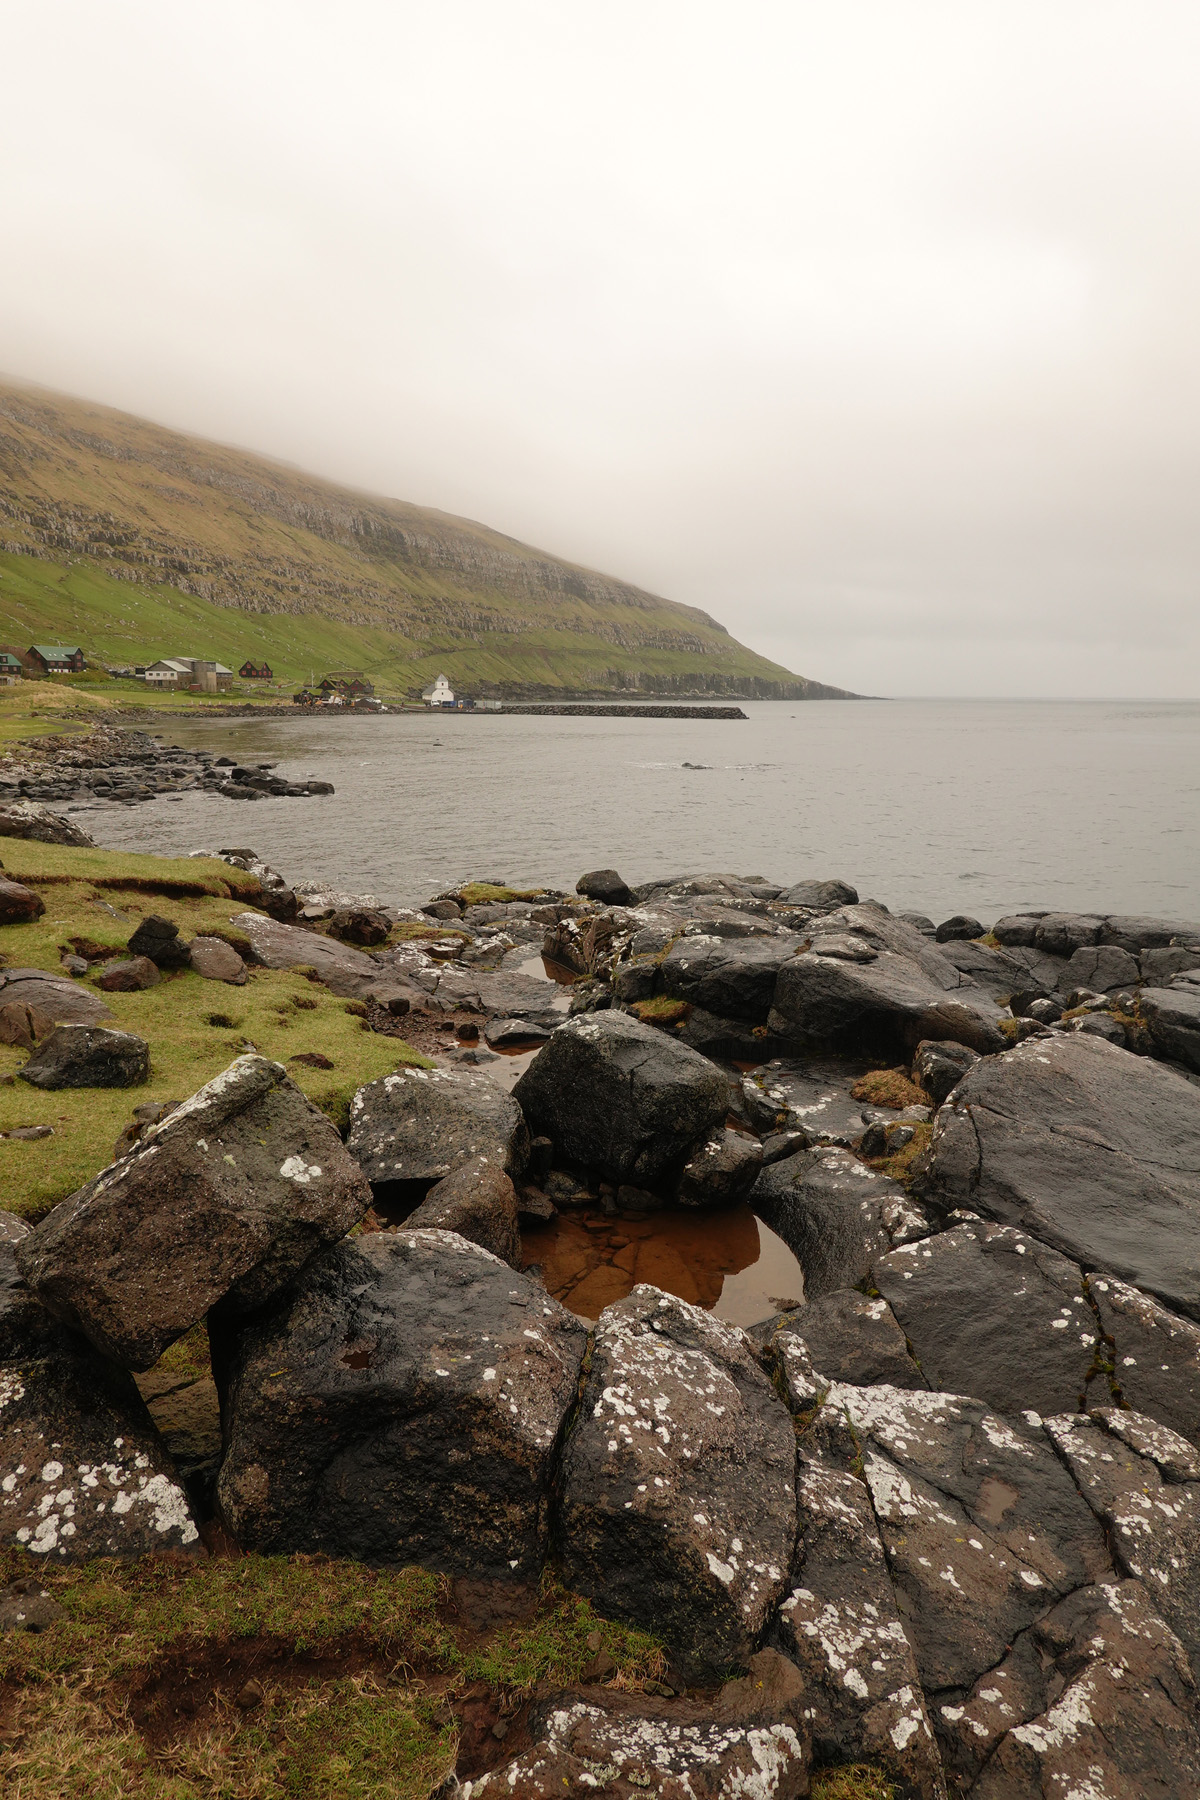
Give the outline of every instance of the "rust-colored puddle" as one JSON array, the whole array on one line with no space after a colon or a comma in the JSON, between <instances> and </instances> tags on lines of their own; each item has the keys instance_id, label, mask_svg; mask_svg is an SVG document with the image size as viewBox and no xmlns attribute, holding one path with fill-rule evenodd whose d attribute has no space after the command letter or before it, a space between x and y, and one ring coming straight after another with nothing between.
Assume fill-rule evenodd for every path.
<instances>
[{"instance_id":1,"label":"rust-colored puddle","mask_svg":"<svg viewBox=\"0 0 1200 1800\"><path fill-rule=\"evenodd\" d=\"M523 1265L539 1264L547 1289L570 1311L593 1322L605 1306L626 1296L637 1283L648 1282L741 1326L755 1323L804 1298L803 1275L795 1256L745 1205L708 1212L668 1208L650 1215L612 1216L586 1209L561 1213L547 1224L522 1226Z\"/></svg>"}]
</instances>

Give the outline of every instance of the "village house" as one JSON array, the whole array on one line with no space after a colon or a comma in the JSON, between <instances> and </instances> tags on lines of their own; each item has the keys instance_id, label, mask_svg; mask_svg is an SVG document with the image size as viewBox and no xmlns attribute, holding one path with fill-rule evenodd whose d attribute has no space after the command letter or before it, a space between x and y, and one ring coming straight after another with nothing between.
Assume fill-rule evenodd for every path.
<instances>
[{"instance_id":1,"label":"village house","mask_svg":"<svg viewBox=\"0 0 1200 1800\"><path fill-rule=\"evenodd\" d=\"M270 665L265 661L258 663L249 659L240 666L238 673L241 678L251 680L274 680L273 673Z\"/></svg>"},{"instance_id":2,"label":"village house","mask_svg":"<svg viewBox=\"0 0 1200 1800\"><path fill-rule=\"evenodd\" d=\"M432 707L454 707L455 697L445 674L438 674L433 684L422 690L421 697L426 704Z\"/></svg>"},{"instance_id":3,"label":"village house","mask_svg":"<svg viewBox=\"0 0 1200 1800\"><path fill-rule=\"evenodd\" d=\"M142 677L148 685L164 688L173 687L192 691L209 692L224 691L232 682L234 673L224 665L212 660L186 657L182 658L165 658L147 666Z\"/></svg>"},{"instance_id":4,"label":"village house","mask_svg":"<svg viewBox=\"0 0 1200 1800\"><path fill-rule=\"evenodd\" d=\"M0 650L0 682L4 685L11 685L25 676L25 670L20 658L13 653L8 651Z\"/></svg>"},{"instance_id":5,"label":"village house","mask_svg":"<svg viewBox=\"0 0 1200 1800\"><path fill-rule=\"evenodd\" d=\"M319 691L327 700L336 695L340 695L345 701L368 697L374 694L373 684L359 671L346 671L326 673L319 684Z\"/></svg>"},{"instance_id":6,"label":"village house","mask_svg":"<svg viewBox=\"0 0 1200 1800\"><path fill-rule=\"evenodd\" d=\"M27 655L39 674L48 675L83 673L87 665L81 647L55 644L30 646Z\"/></svg>"}]
</instances>

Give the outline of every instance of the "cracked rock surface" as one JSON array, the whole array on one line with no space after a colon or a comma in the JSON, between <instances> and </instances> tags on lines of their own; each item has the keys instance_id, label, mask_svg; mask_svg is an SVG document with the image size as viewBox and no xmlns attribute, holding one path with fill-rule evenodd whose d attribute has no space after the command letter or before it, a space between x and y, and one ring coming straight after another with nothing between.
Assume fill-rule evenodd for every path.
<instances>
[{"instance_id":1,"label":"cracked rock surface","mask_svg":"<svg viewBox=\"0 0 1200 1800\"><path fill-rule=\"evenodd\" d=\"M790 1416L757 1362L751 1341L739 1330L653 1287L639 1286L625 1300L606 1308L598 1323L580 1411L563 1450L557 1541L567 1580L604 1611L661 1633L688 1667L712 1671L746 1658L785 1588L796 1533L795 1440Z\"/></svg>"},{"instance_id":2,"label":"cracked rock surface","mask_svg":"<svg viewBox=\"0 0 1200 1800\"><path fill-rule=\"evenodd\" d=\"M404 1184L421 1183L426 1188L450 1175L452 1171L483 1156L507 1175L520 1175L527 1161L529 1137L519 1105L486 1075L466 1070L402 1068L359 1089L352 1103L347 1148L369 1181L377 1199L389 1204L392 1192Z\"/></svg>"},{"instance_id":3,"label":"cracked rock surface","mask_svg":"<svg viewBox=\"0 0 1200 1800\"><path fill-rule=\"evenodd\" d=\"M756 1213L788 1246L804 1270L806 1296L813 1298L835 1290L852 1288L867 1278L876 1258L909 1239L926 1235L932 1229L922 1210L911 1201L901 1185L863 1164L848 1151L831 1145L791 1155L764 1168L750 1193L750 1203Z\"/></svg>"}]
</instances>

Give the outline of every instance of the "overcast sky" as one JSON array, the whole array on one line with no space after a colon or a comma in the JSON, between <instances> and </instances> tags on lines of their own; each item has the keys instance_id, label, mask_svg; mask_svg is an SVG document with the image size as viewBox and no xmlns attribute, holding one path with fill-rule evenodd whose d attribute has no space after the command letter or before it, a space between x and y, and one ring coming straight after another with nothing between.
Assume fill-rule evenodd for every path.
<instances>
[{"instance_id":1,"label":"overcast sky","mask_svg":"<svg viewBox=\"0 0 1200 1800\"><path fill-rule=\"evenodd\" d=\"M382 492L456 511L711 612L744 640L802 673L864 691L904 694L1200 695L1200 10L1193 1L1017 0L743 0L338 0L0 0L6 79L0 115L0 368Z\"/></svg>"}]
</instances>

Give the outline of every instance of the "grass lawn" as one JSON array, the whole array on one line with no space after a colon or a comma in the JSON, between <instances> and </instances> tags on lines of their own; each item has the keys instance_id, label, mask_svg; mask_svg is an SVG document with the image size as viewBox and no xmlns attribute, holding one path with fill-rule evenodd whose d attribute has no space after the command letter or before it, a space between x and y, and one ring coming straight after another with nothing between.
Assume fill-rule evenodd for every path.
<instances>
[{"instance_id":1,"label":"grass lawn","mask_svg":"<svg viewBox=\"0 0 1200 1800\"><path fill-rule=\"evenodd\" d=\"M342 1127L355 1089L406 1062L425 1062L402 1041L368 1031L358 1003L339 998L298 971L251 970L243 988L203 979L190 970L164 973L157 986L141 992L104 994L115 1027L144 1036L151 1048L151 1078L140 1088L42 1091L15 1077L28 1056L24 1049L0 1044L0 1130L48 1124L54 1136L36 1140L0 1139L0 1205L36 1217L80 1186L111 1161L113 1144L139 1103L184 1098L250 1048L284 1063L302 1090ZM158 913L177 921L184 936L218 932L236 940L230 917L248 909L247 895L258 891L253 878L215 859L166 859L2 838L0 848L6 876L38 890L47 906L43 918L27 924L0 925L0 954L9 968L32 967L58 973L62 953L76 939L94 954L96 947L122 947L145 914ZM314 1069L294 1058L316 1051L334 1066Z\"/></svg>"}]
</instances>

